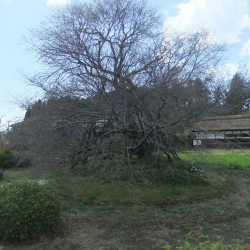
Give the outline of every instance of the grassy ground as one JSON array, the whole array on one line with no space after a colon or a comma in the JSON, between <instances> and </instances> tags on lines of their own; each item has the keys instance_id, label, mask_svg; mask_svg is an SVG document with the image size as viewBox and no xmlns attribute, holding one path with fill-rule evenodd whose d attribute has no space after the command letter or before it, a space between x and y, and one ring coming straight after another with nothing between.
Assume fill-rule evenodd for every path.
<instances>
[{"instance_id":1,"label":"grassy ground","mask_svg":"<svg viewBox=\"0 0 250 250\"><path fill-rule=\"evenodd\" d=\"M26 250L45 249L120 249L162 249L167 242L173 245L177 244L178 240L184 240L188 235L194 241L206 235L213 241L217 236L221 236L225 242L230 242L234 239L242 239L250 244L250 169L244 160L242 163L243 169L238 169L223 167L235 164L229 161L221 161L212 166L208 161L221 155L228 160L232 154L240 159L240 155L249 156L248 152L227 152L217 151L209 155L205 152L206 158L199 158L197 153L188 155L187 160L192 161L195 157L195 162L204 167L204 172L211 184L207 186L182 186L178 187L170 186L158 186L145 187L130 185L99 184L92 180L73 175L65 169L49 171L36 167L20 170L13 169L5 172L5 181L22 178L35 179L46 179L50 185L55 188L63 203L63 217L65 224L64 233L53 239L44 238L37 242L32 242L22 245L3 245L1 249ZM186 158L188 154L182 154L182 157Z\"/></svg>"},{"instance_id":2,"label":"grassy ground","mask_svg":"<svg viewBox=\"0 0 250 250\"><path fill-rule=\"evenodd\" d=\"M233 150L229 151L223 150L208 150L204 151L193 151L182 153L179 154L182 159L189 161L196 162L200 164L213 165L220 165L225 167L229 167L229 168L234 166L242 169L246 168L250 168L250 151L248 150Z\"/></svg>"}]
</instances>

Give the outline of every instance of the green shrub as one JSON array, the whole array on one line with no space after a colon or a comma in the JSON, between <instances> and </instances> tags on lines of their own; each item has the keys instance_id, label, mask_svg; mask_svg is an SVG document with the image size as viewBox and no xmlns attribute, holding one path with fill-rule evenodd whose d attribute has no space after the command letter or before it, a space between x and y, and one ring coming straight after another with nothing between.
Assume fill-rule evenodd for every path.
<instances>
[{"instance_id":1,"label":"green shrub","mask_svg":"<svg viewBox=\"0 0 250 250\"><path fill-rule=\"evenodd\" d=\"M16 156L11 150L7 149L6 150L0 151L0 168L7 169L15 167L20 168L30 167L32 163L30 159L26 157L24 157Z\"/></svg>"},{"instance_id":2,"label":"green shrub","mask_svg":"<svg viewBox=\"0 0 250 250\"><path fill-rule=\"evenodd\" d=\"M248 250L250 249L250 245L249 244L245 244L241 241L235 241L229 244L224 244L220 238L217 242L213 243L209 242L208 240L200 242L200 243L196 245L186 241L184 243L180 243L176 248L176 249L180 250L222 250ZM171 250L175 249L175 248L171 246L172 245L166 245L164 248L164 250Z\"/></svg>"},{"instance_id":3,"label":"green shrub","mask_svg":"<svg viewBox=\"0 0 250 250\"><path fill-rule=\"evenodd\" d=\"M15 157L13 153L11 152L13 151L7 150L2 150L4 151L0 151L0 168L4 168L3 169L15 167L18 161L17 157Z\"/></svg>"},{"instance_id":4,"label":"green shrub","mask_svg":"<svg viewBox=\"0 0 250 250\"><path fill-rule=\"evenodd\" d=\"M41 185L36 182L21 180L23 181L15 181L3 184L0 187L0 238L5 241L24 241L38 237L44 234L56 232L60 223L60 202L52 190L46 185Z\"/></svg>"}]
</instances>

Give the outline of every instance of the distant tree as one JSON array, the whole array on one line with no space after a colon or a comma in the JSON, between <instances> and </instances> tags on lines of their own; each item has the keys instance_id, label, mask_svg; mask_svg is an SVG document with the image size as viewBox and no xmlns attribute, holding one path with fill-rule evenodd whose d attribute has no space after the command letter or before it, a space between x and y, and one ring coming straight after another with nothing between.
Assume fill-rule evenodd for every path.
<instances>
[{"instance_id":1,"label":"distant tree","mask_svg":"<svg viewBox=\"0 0 250 250\"><path fill-rule=\"evenodd\" d=\"M224 87L220 86L216 87L216 88L213 93L212 99L214 104L212 109L209 111L209 115L212 116L225 115L227 114L226 109L224 103L225 105L225 94L226 92Z\"/></svg>"},{"instance_id":2,"label":"distant tree","mask_svg":"<svg viewBox=\"0 0 250 250\"><path fill-rule=\"evenodd\" d=\"M34 114L38 115L37 114L41 113L41 112L43 109L43 103L40 98L39 100L35 102L32 104L28 104L28 107L26 108L25 119L26 119L34 115Z\"/></svg>"},{"instance_id":3,"label":"distant tree","mask_svg":"<svg viewBox=\"0 0 250 250\"><path fill-rule=\"evenodd\" d=\"M24 119L26 119L32 116L32 112L31 107L28 107L25 113Z\"/></svg>"},{"instance_id":4,"label":"distant tree","mask_svg":"<svg viewBox=\"0 0 250 250\"><path fill-rule=\"evenodd\" d=\"M77 130L74 124L75 135L70 128L70 122L73 121L79 112L80 108L75 105L64 98L57 99L53 98L42 102L41 100L32 105L30 104L27 110L24 121L11 125L12 129L8 134L11 143L15 149L26 151L37 157L51 159L59 159L72 158L69 152L72 145L75 144L75 137L76 131L82 133L81 126L79 126Z\"/></svg>"},{"instance_id":5,"label":"distant tree","mask_svg":"<svg viewBox=\"0 0 250 250\"><path fill-rule=\"evenodd\" d=\"M249 97L250 99L249 91L249 87L248 83L244 77L239 73L236 73L230 82L229 89L226 93L225 98L225 102L224 104L226 111L227 114L237 114L249 108Z\"/></svg>"},{"instance_id":6,"label":"distant tree","mask_svg":"<svg viewBox=\"0 0 250 250\"><path fill-rule=\"evenodd\" d=\"M206 83L206 82L199 78L194 78L196 79L192 79L188 82L186 88L185 86L185 90L187 97L187 104L191 107L189 108L193 109L192 106L197 105L201 105L205 108L212 104L211 93Z\"/></svg>"}]
</instances>

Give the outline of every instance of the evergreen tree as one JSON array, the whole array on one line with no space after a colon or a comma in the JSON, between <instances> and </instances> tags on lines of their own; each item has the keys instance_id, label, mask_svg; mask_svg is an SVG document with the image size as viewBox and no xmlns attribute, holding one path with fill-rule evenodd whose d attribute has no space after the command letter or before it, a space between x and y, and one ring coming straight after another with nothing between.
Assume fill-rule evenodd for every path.
<instances>
[{"instance_id":1,"label":"evergreen tree","mask_svg":"<svg viewBox=\"0 0 250 250\"><path fill-rule=\"evenodd\" d=\"M249 89L248 84L247 82L241 74L237 73L233 76L229 86L229 90L226 93L224 106L225 106L227 115L228 114L237 114L243 111L247 108L248 104L249 94L248 95Z\"/></svg>"}]
</instances>

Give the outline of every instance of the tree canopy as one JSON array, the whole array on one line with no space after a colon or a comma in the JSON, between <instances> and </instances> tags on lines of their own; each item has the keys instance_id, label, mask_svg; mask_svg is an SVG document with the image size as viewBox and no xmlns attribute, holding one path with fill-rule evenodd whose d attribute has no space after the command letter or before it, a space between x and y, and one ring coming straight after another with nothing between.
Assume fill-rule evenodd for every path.
<instances>
[{"instance_id":1,"label":"tree canopy","mask_svg":"<svg viewBox=\"0 0 250 250\"><path fill-rule=\"evenodd\" d=\"M46 65L46 70L28 78L29 82L45 91L48 96L66 100L75 107L62 115L54 109L53 113L47 121L51 126L51 131L55 128L54 124L60 122L65 125L61 128L72 136L58 144L58 148L63 145L74 146L74 150L77 160L103 154L108 151L110 158L115 153L122 154L126 163L133 154L139 157L151 154L155 149L164 151L170 161L177 157L175 152L176 146L176 133L187 128L212 105L211 91L205 79L213 79L213 75L221 57L221 53L224 49L222 45L210 43L210 34L204 30L194 33L168 34L164 31L162 20L155 10L144 1L136 0L98 0L91 3L81 3L71 4L64 8L57 11L38 30L34 30L32 45L40 61Z\"/></svg>"}]
</instances>

